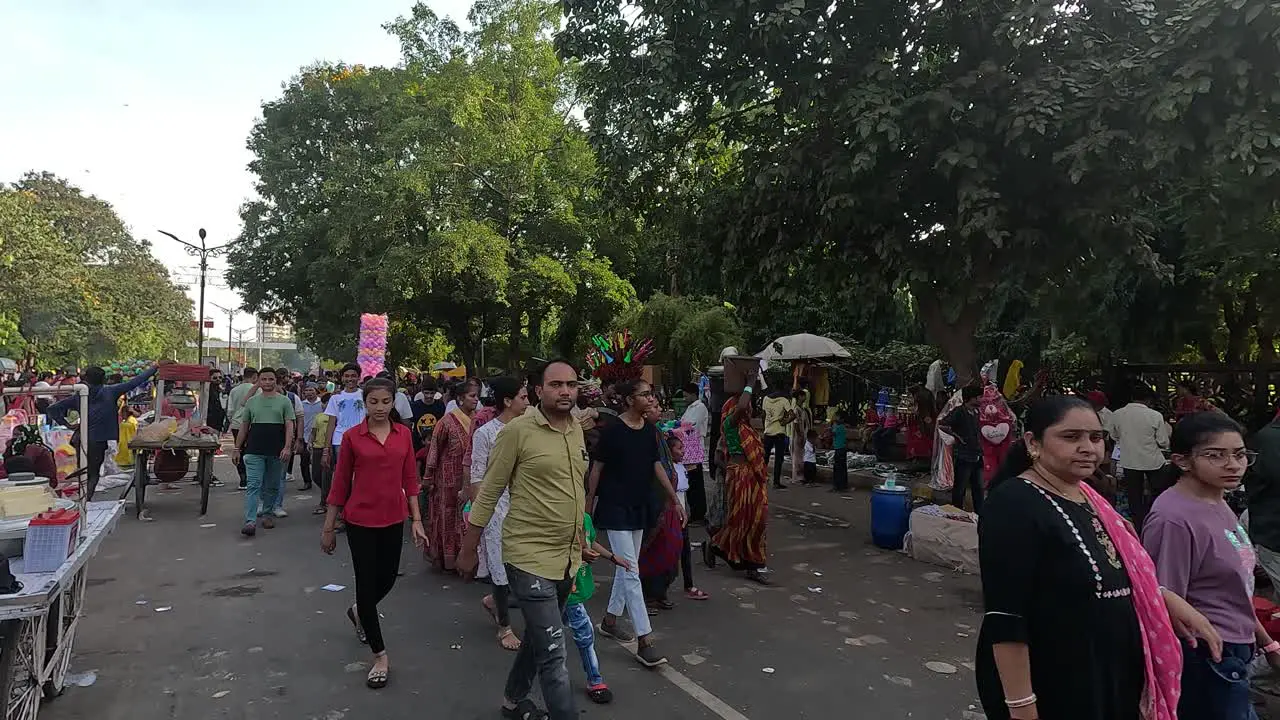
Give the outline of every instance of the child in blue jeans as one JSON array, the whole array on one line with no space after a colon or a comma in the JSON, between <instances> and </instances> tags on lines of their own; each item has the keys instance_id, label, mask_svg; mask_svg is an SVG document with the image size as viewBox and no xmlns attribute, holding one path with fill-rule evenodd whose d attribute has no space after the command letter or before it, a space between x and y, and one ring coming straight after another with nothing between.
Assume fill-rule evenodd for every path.
<instances>
[{"instance_id":1,"label":"child in blue jeans","mask_svg":"<svg viewBox=\"0 0 1280 720\"><path fill-rule=\"evenodd\" d=\"M570 628L579 651L587 678L587 695L592 702L603 704L611 702L613 695L600 674L599 664L594 645L593 623L584 603L591 598L595 588L592 570L588 563L583 563L575 578L572 591L567 599L563 614L563 621ZM584 513L584 528L588 549L584 551L584 559L589 561L601 556L626 570L631 569L626 560L615 555L596 541L596 533L590 516Z\"/></svg>"}]
</instances>

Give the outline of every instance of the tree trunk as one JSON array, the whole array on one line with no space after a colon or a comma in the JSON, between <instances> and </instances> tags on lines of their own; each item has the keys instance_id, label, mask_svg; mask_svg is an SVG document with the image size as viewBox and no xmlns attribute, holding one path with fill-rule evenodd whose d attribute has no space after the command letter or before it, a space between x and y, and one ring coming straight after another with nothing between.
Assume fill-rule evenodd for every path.
<instances>
[{"instance_id":1,"label":"tree trunk","mask_svg":"<svg viewBox=\"0 0 1280 720\"><path fill-rule=\"evenodd\" d=\"M527 334L530 344L531 352L536 355L543 355L543 350L542 337L543 315L531 312L529 315L528 330Z\"/></svg>"},{"instance_id":2,"label":"tree trunk","mask_svg":"<svg viewBox=\"0 0 1280 720\"><path fill-rule=\"evenodd\" d=\"M956 373L956 383L959 388L977 379L979 367L975 336L977 327L982 315L982 307L973 302L965 303L954 321L948 319L943 307L943 300L930 285L923 283L912 283L912 291L917 301L928 339L941 347L944 356Z\"/></svg>"},{"instance_id":3,"label":"tree trunk","mask_svg":"<svg viewBox=\"0 0 1280 720\"><path fill-rule=\"evenodd\" d=\"M511 370L519 367L522 354L522 319L523 311L519 308L511 308L509 319L509 334L507 366Z\"/></svg>"}]
</instances>

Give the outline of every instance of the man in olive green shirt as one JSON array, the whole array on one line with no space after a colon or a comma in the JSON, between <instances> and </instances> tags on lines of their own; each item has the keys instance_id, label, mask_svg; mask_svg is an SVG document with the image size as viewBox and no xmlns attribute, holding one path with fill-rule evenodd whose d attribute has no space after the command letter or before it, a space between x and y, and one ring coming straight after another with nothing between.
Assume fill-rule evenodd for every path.
<instances>
[{"instance_id":1,"label":"man in olive green shirt","mask_svg":"<svg viewBox=\"0 0 1280 720\"><path fill-rule=\"evenodd\" d=\"M531 699L534 677L539 674L542 693L551 720L576 720L577 712L565 662L566 652L562 612L584 552L584 483L588 461L581 425L572 416L578 393L577 370L567 361L551 361L544 370L537 390L541 401L538 411L518 417L498 432L478 498L474 501L457 566L466 577L473 574L477 565L477 549L481 534L504 490L510 490L510 510L503 524L503 557L511 589L526 620L523 641L506 682L503 707L518 717L541 717ZM539 673L539 668L554 668L550 673Z\"/></svg>"}]
</instances>

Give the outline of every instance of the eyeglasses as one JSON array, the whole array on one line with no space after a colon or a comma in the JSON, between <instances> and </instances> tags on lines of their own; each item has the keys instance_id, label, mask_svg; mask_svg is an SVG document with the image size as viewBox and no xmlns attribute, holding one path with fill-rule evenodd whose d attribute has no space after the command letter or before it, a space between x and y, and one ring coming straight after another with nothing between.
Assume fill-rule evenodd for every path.
<instances>
[{"instance_id":1,"label":"eyeglasses","mask_svg":"<svg viewBox=\"0 0 1280 720\"><path fill-rule=\"evenodd\" d=\"M1196 456L1206 459L1212 466L1223 467L1228 464L1228 459L1233 459L1238 463L1250 466L1255 462L1258 456L1258 452L1243 449L1234 451L1218 448L1212 448L1195 452Z\"/></svg>"},{"instance_id":2,"label":"eyeglasses","mask_svg":"<svg viewBox=\"0 0 1280 720\"><path fill-rule=\"evenodd\" d=\"M631 397L638 398L650 398L654 396L653 390L645 390L638 392L634 393Z\"/></svg>"}]
</instances>

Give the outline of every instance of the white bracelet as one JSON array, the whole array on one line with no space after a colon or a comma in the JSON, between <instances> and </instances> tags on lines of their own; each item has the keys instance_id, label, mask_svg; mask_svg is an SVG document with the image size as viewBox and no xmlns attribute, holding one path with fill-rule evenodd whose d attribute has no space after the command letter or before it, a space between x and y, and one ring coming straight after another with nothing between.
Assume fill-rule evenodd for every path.
<instances>
[{"instance_id":1,"label":"white bracelet","mask_svg":"<svg viewBox=\"0 0 1280 720\"><path fill-rule=\"evenodd\" d=\"M1032 694L1024 698L1017 700L1006 700L1005 703L1008 708L1015 709L1026 707L1036 703L1037 699L1036 695L1033 692Z\"/></svg>"}]
</instances>

